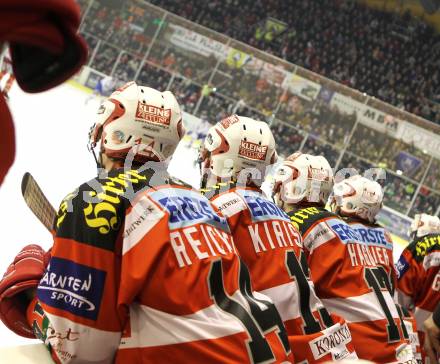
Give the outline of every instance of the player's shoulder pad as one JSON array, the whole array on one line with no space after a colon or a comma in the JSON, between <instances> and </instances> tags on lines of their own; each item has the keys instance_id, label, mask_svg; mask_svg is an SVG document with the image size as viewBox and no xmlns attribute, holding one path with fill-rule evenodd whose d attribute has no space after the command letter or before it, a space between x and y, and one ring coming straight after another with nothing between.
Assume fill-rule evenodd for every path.
<instances>
[{"instance_id":1,"label":"player's shoulder pad","mask_svg":"<svg viewBox=\"0 0 440 364\"><path fill-rule=\"evenodd\" d=\"M217 209L220 212L226 217L231 217L236 215L242 211L247 210L248 207L243 198L235 189L231 189L214 197L210 201Z\"/></svg>"},{"instance_id":2,"label":"player's shoulder pad","mask_svg":"<svg viewBox=\"0 0 440 364\"><path fill-rule=\"evenodd\" d=\"M138 192L151 188L150 184L153 174L151 170L140 172L136 170L126 170L118 169L97 177L83 184L72 193L68 194L61 204L55 222L56 236L62 237L109 250L113 250L117 235L125 217L125 210Z\"/></svg>"},{"instance_id":3,"label":"player's shoulder pad","mask_svg":"<svg viewBox=\"0 0 440 364\"><path fill-rule=\"evenodd\" d=\"M440 234L429 234L422 237L416 239L410 243L406 249L409 250L416 261L421 262L427 254L436 251L440 251Z\"/></svg>"},{"instance_id":4,"label":"player's shoulder pad","mask_svg":"<svg viewBox=\"0 0 440 364\"><path fill-rule=\"evenodd\" d=\"M299 230L301 234L304 234L314 223L326 218L339 218L339 216L333 213L326 210L325 208L316 206L311 206L307 207L298 207L292 210L287 213L293 225Z\"/></svg>"},{"instance_id":5,"label":"player's shoulder pad","mask_svg":"<svg viewBox=\"0 0 440 364\"><path fill-rule=\"evenodd\" d=\"M169 180L169 184L172 185L176 185L178 186L187 188L192 189L192 186L189 184L175 177L170 177Z\"/></svg>"},{"instance_id":6,"label":"player's shoulder pad","mask_svg":"<svg viewBox=\"0 0 440 364\"><path fill-rule=\"evenodd\" d=\"M230 181L232 182L220 182L214 185L205 187L200 189L200 193L210 200L216 197L221 194L226 192L236 187L236 182Z\"/></svg>"}]
</instances>

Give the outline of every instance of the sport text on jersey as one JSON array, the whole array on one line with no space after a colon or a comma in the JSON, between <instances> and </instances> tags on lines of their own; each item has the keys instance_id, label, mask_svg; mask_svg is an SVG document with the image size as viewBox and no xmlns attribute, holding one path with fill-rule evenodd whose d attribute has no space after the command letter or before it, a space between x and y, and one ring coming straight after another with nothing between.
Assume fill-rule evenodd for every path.
<instances>
[{"instance_id":1,"label":"sport text on jersey","mask_svg":"<svg viewBox=\"0 0 440 364\"><path fill-rule=\"evenodd\" d=\"M340 360L346 357L350 354L346 347L346 346L352 339L350 331L346 324L340 326L340 324L336 324L332 328L327 330L326 334L322 335L309 342L315 361L319 359L330 353L332 354L332 360Z\"/></svg>"},{"instance_id":2,"label":"sport text on jersey","mask_svg":"<svg viewBox=\"0 0 440 364\"><path fill-rule=\"evenodd\" d=\"M253 221L258 221L270 219L279 219L289 221L288 215L280 208L275 204L267 199L263 198L261 194L256 192L243 190L237 190L237 193L242 196L250 210Z\"/></svg>"},{"instance_id":3,"label":"sport text on jersey","mask_svg":"<svg viewBox=\"0 0 440 364\"><path fill-rule=\"evenodd\" d=\"M298 231L292 226L286 213L272 202L263 198L259 192L238 189L235 193L227 194L215 200L215 204L222 207L223 210L228 209L232 211L237 208L234 205L244 200L251 215L253 221L247 227L255 252L258 253L280 248L286 248L296 246L301 246L301 239ZM237 194L243 198L237 199ZM224 213L228 216L228 211Z\"/></svg>"},{"instance_id":4,"label":"sport text on jersey","mask_svg":"<svg viewBox=\"0 0 440 364\"><path fill-rule=\"evenodd\" d=\"M182 229L178 229L170 233L171 245L175 255L179 268L192 265L195 260L201 260L208 259L222 255L228 255L232 253L237 254L233 239L231 235L224 232L215 227L209 225L201 224L197 228L193 226Z\"/></svg>"},{"instance_id":5,"label":"sport text on jersey","mask_svg":"<svg viewBox=\"0 0 440 364\"><path fill-rule=\"evenodd\" d=\"M385 232L383 228L376 228L370 227L360 224L354 224L350 225L339 219L331 219L326 221L328 225L339 238L342 243L346 244L350 260L352 266L375 266L379 265L386 266L390 266L390 259L388 254L392 248L392 244Z\"/></svg>"},{"instance_id":6,"label":"sport text on jersey","mask_svg":"<svg viewBox=\"0 0 440 364\"><path fill-rule=\"evenodd\" d=\"M349 225L342 221L334 220L335 221L329 220L328 222L332 229L333 229L343 242L347 242L351 240L358 241L362 242L368 245L372 245L383 246L392 249L392 245L391 241L387 237L383 228L376 228L368 227L364 225L360 224L353 224Z\"/></svg>"},{"instance_id":7,"label":"sport text on jersey","mask_svg":"<svg viewBox=\"0 0 440 364\"><path fill-rule=\"evenodd\" d=\"M150 105L139 102L138 103L136 114L135 118L141 121L149 122L157 124L169 126L171 121L171 109L165 109Z\"/></svg>"},{"instance_id":8,"label":"sport text on jersey","mask_svg":"<svg viewBox=\"0 0 440 364\"><path fill-rule=\"evenodd\" d=\"M424 237L417 241L415 245L415 250L417 258L424 257L427 253L430 250L437 245L437 249L440 249L440 235L432 235L432 234Z\"/></svg>"},{"instance_id":9,"label":"sport text on jersey","mask_svg":"<svg viewBox=\"0 0 440 364\"><path fill-rule=\"evenodd\" d=\"M233 239L229 232L229 228L226 219L215 211L208 200L194 191L183 189L164 189L153 192L149 196L169 213L170 243L178 264L180 268L192 265L194 261L208 259L223 255L236 254L236 251Z\"/></svg>"},{"instance_id":10,"label":"sport text on jersey","mask_svg":"<svg viewBox=\"0 0 440 364\"><path fill-rule=\"evenodd\" d=\"M292 224L298 229L304 233L307 227L307 225L306 227L308 221L314 217L319 215L322 211L315 207L309 207L290 213L289 212L289 216Z\"/></svg>"},{"instance_id":11,"label":"sport text on jersey","mask_svg":"<svg viewBox=\"0 0 440 364\"><path fill-rule=\"evenodd\" d=\"M224 231L230 232L226 219L215 211L207 199L196 192L186 189L161 189L150 194L151 198L168 211L170 216L169 221L170 229L174 229L197 224L199 223L210 224Z\"/></svg>"},{"instance_id":12,"label":"sport text on jersey","mask_svg":"<svg viewBox=\"0 0 440 364\"><path fill-rule=\"evenodd\" d=\"M98 315L103 293L106 276L106 272L101 270L76 263L72 261L55 257L52 258L46 272L40 282L38 288L38 299L42 302L52 307L68 311L75 315L94 320L96 320Z\"/></svg>"},{"instance_id":13,"label":"sport text on jersey","mask_svg":"<svg viewBox=\"0 0 440 364\"><path fill-rule=\"evenodd\" d=\"M88 226L96 229L102 234L106 234L113 230L118 230L120 223L120 218L118 215L117 206L121 204L121 199L126 192L127 187L131 184L137 184L147 179L146 177L139 174L133 170L118 175L114 177L107 177L101 184L100 191L88 191L89 200L87 206L83 209L85 221ZM96 198L99 202L94 202L92 198Z\"/></svg>"}]
</instances>

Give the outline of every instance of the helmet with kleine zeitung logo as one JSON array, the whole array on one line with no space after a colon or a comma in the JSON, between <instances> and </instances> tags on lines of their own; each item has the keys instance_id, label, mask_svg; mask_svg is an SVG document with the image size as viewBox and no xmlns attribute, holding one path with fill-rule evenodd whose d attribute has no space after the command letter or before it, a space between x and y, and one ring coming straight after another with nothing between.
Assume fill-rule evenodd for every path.
<instances>
[{"instance_id":1,"label":"helmet with kleine zeitung logo","mask_svg":"<svg viewBox=\"0 0 440 364\"><path fill-rule=\"evenodd\" d=\"M281 207L285 204L314 203L325 206L329 195L333 186L334 180L333 172L326 158L322 156L315 156L296 152L285 159L274 175L274 182L272 190L273 197L276 204Z\"/></svg>"},{"instance_id":2,"label":"helmet with kleine zeitung logo","mask_svg":"<svg viewBox=\"0 0 440 364\"><path fill-rule=\"evenodd\" d=\"M277 156L274 137L267 123L247 117L234 115L222 120L209 129L204 145L205 149L210 155L208 168L210 173L217 177L224 178L238 178L239 182L242 171L245 176L248 172L253 174L255 170L259 175L253 175L253 178L259 178L261 183L264 178L265 172L267 166L276 162Z\"/></svg>"},{"instance_id":3,"label":"helmet with kleine zeitung logo","mask_svg":"<svg viewBox=\"0 0 440 364\"><path fill-rule=\"evenodd\" d=\"M93 151L97 143L101 141L101 152L111 158L118 159L124 159L129 152L134 148L134 160L143 163L148 160L163 161L172 155L184 133L181 110L175 96L169 91L161 92L152 88L137 85L135 82L129 82L114 92L98 109L96 121L89 134L89 149Z\"/></svg>"},{"instance_id":4,"label":"helmet with kleine zeitung logo","mask_svg":"<svg viewBox=\"0 0 440 364\"><path fill-rule=\"evenodd\" d=\"M375 218L382 207L383 199L384 196L382 188L379 183L359 175L354 175L334 185L332 196L330 196L330 206L333 212L338 213L343 216L354 217L373 223L375 222Z\"/></svg>"}]
</instances>

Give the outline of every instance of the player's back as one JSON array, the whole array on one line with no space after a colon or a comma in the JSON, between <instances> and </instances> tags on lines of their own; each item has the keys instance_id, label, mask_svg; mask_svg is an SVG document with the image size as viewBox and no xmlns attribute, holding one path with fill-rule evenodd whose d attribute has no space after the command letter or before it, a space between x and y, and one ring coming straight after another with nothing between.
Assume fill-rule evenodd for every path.
<instances>
[{"instance_id":1,"label":"player's back","mask_svg":"<svg viewBox=\"0 0 440 364\"><path fill-rule=\"evenodd\" d=\"M292 225L286 213L272 202L266 199L258 189L238 187L232 184L220 184L203 190L213 203L227 218L239 253L249 270L255 290L272 298L286 327L295 362L309 361L314 362L356 357L351 346L351 335L345 324L335 317L331 317L314 292L313 286L308 278L308 268L301 246L301 239L298 232Z\"/></svg>"},{"instance_id":2,"label":"player's back","mask_svg":"<svg viewBox=\"0 0 440 364\"><path fill-rule=\"evenodd\" d=\"M399 302L406 308L413 310L419 332L423 338L422 327L423 329L423 323L434 310L440 298L440 234L434 233L417 238L406 247L396 265L398 273L397 289Z\"/></svg>"},{"instance_id":3,"label":"player's back","mask_svg":"<svg viewBox=\"0 0 440 364\"><path fill-rule=\"evenodd\" d=\"M392 297L392 286L390 278L394 273L392 266L392 242L381 226L369 225L348 218L346 222L337 215L317 206L307 207L298 207L288 213L293 224L300 230L316 291L330 312L335 313L346 319L349 324L357 354L360 358L380 362L403 362L413 359L407 339L407 335Z\"/></svg>"},{"instance_id":4,"label":"player's back","mask_svg":"<svg viewBox=\"0 0 440 364\"><path fill-rule=\"evenodd\" d=\"M253 297L248 271L235 252L235 247L226 221L202 195L166 176L160 184L150 171L146 173L118 170L110 173L108 177L86 183L64 201L60 210L52 260L47 274L40 285L39 296L52 321L65 322L69 329L79 334L80 351L73 354L67 345L56 350L77 356L74 361L81 361L81 357L101 362L111 362L100 357L100 350L93 351L92 346L100 344L101 352L113 346L117 363L161 363L178 361L182 363L204 362L209 363L235 362L240 363L284 362L289 360L290 352L285 331L274 319L275 307L266 296ZM63 295L55 294L63 276L77 278ZM83 304L73 303L72 297L84 297ZM103 341L92 341L97 336Z\"/></svg>"}]
</instances>

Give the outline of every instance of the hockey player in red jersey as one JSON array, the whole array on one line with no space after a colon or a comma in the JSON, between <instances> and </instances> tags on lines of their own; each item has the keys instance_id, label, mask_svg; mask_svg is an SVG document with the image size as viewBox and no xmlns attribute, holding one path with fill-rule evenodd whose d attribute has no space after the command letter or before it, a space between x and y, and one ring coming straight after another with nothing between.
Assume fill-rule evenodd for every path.
<instances>
[{"instance_id":1,"label":"hockey player in red jersey","mask_svg":"<svg viewBox=\"0 0 440 364\"><path fill-rule=\"evenodd\" d=\"M275 175L273 194L277 205L286 211L295 227L299 229L302 235L304 248L317 294L330 312L340 315L348 322L357 354L361 358L380 363L414 362L412 350L408 342L407 332L393 301L391 285L388 276L392 259L387 250L391 242L383 230L364 221L375 214L365 212L365 202L376 201L373 194L382 194L376 189L366 189L364 198L363 186L353 184L348 191L343 190L341 206L344 198L351 197L350 212L363 222L347 223L336 214L325 209L326 202L333 185L333 172L325 157L296 153L285 160Z\"/></svg>"},{"instance_id":2,"label":"hockey player in red jersey","mask_svg":"<svg viewBox=\"0 0 440 364\"><path fill-rule=\"evenodd\" d=\"M420 342L420 336L418 332L418 328L416 320L414 314L406 308L400 304L396 303L396 305L401 312L402 317L406 327L414 357L418 363L425 363L425 354L422 346Z\"/></svg>"},{"instance_id":3,"label":"hockey player in red jersey","mask_svg":"<svg viewBox=\"0 0 440 364\"><path fill-rule=\"evenodd\" d=\"M397 290L397 295L399 303L406 308L414 313L418 327L420 340L422 345L424 341L423 322L431 315L440 299L440 231L440 220L437 216L433 216L425 214L417 214L413 220L410 233L413 240L403 251L396 265L398 273Z\"/></svg>"},{"instance_id":4,"label":"hockey player in red jersey","mask_svg":"<svg viewBox=\"0 0 440 364\"><path fill-rule=\"evenodd\" d=\"M357 358L352 346L350 333L344 321L337 317L329 314L315 294L301 247L301 239L298 232L292 225L287 215L271 201L265 197L260 188L265 176L267 168L277 160L274 138L267 123L236 115L232 115L218 123L209 130L201 158L203 175L202 182L202 191L227 218L232 232L238 253L248 267L255 290L268 296L273 300L279 311L286 327L295 362L319 362L352 358Z\"/></svg>"},{"instance_id":5,"label":"hockey player in red jersey","mask_svg":"<svg viewBox=\"0 0 440 364\"><path fill-rule=\"evenodd\" d=\"M279 314L270 299L262 295L254 297L248 271L236 253L236 248L226 220L202 195L167 175L165 162L173 153L184 132L180 108L172 93L139 86L132 81L115 92L98 110L97 121L90 135L91 150L100 142L99 163L108 172L82 185L62 201L55 223L54 243L47 269L44 273L45 255L37 246L26 247L11 265L0 283L0 317L5 324L16 332L29 336L32 327L34 334L47 344L55 361L61 363L282 363L290 361L291 355L286 333ZM28 307L26 316L25 293L38 284L37 295Z\"/></svg>"},{"instance_id":6,"label":"hockey player in red jersey","mask_svg":"<svg viewBox=\"0 0 440 364\"><path fill-rule=\"evenodd\" d=\"M376 269L382 270L382 277L389 277L389 286L393 297L397 281L396 271L393 260L393 245L392 240L388 232L381 226L376 223L376 216L382 207L383 201L383 193L382 188L379 183L359 175L355 175L337 184L333 187L333 192L330 198L330 206L332 211L340 215L349 226L359 233L358 239L367 246L370 254L364 255L364 258L369 259L376 265ZM417 333L414 317L403 307L396 305L399 315L403 320L411 347L413 352L414 358L421 361L421 351L419 339ZM347 244L347 248L353 263L357 256L361 259L362 255L354 249L352 245ZM379 234L383 239L383 244L379 244L375 241L373 241L372 234Z\"/></svg>"}]
</instances>

